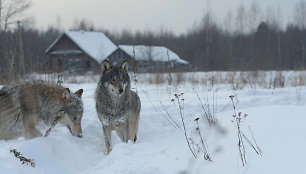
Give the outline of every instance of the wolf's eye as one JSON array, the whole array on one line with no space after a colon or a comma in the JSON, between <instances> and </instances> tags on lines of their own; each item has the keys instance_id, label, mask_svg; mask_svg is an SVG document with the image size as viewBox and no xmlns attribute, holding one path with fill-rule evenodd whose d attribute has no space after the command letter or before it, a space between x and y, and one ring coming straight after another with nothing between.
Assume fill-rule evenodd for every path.
<instances>
[{"instance_id":1,"label":"wolf's eye","mask_svg":"<svg viewBox=\"0 0 306 174\"><path fill-rule=\"evenodd\" d=\"M111 84L114 85L116 81L115 80L114 78L112 81L111 79Z\"/></svg>"},{"instance_id":2,"label":"wolf's eye","mask_svg":"<svg viewBox=\"0 0 306 174\"><path fill-rule=\"evenodd\" d=\"M73 119L76 120L77 120L77 117L75 115Z\"/></svg>"}]
</instances>

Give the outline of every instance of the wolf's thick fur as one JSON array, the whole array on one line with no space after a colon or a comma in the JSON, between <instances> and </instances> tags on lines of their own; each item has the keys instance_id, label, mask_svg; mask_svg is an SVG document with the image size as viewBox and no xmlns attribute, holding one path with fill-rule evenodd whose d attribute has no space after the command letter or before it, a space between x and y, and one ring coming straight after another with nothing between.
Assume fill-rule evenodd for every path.
<instances>
[{"instance_id":1,"label":"wolf's thick fur","mask_svg":"<svg viewBox=\"0 0 306 174\"><path fill-rule=\"evenodd\" d=\"M130 80L129 76L127 72L128 64L126 61L122 63L120 67L112 67L106 59L102 64L102 75L98 83L98 86L96 90L96 107L99 118L102 124L104 137L106 147L106 151L108 154L111 150L111 131L115 130L117 134L123 142L128 142L128 140L135 142L137 138L136 137L138 127L138 123L141 105L140 100L136 92L130 90Z\"/></svg>"},{"instance_id":2,"label":"wolf's thick fur","mask_svg":"<svg viewBox=\"0 0 306 174\"><path fill-rule=\"evenodd\" d=\"M38 125L44 125L50 127L56 118L58 119L58 123L66 126L74 136L82 137L81 121L83 112L83 104L81 98L83 90L81 89L75 93L71 93L69 89L51 85L42 82L34 81L35 82L30 82L12 85L3 87L0 91L0 139L8 140L17 138L22 136L28 139L43 136L37 128Z\"/></svg>"}]
</instances>

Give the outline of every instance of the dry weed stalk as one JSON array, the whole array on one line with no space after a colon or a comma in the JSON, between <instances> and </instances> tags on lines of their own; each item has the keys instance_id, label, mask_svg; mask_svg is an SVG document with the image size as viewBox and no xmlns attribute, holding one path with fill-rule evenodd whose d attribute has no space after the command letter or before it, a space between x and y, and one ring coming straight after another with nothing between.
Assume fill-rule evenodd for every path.
<instances>
[{"instance_id":1,"label":"dry weed stalk","mask_svg":"<svg viewBox=\"0 0 306 174\"><path fill-rule=\"evenodd\" d=\"M177 127L177 128L181 129L181 128L171 116L166 108L163 104L164 103L160 102L168 116L171 120Z\"/></svg>"},{"instance_id":2,"label":"dry weed stalk","mask_svg":"<svg viewBox=\"0 0 306 174\"><path fill-rule=\"evenodd\" d=\"M60 86L61 86L61 85L63 81L63 77L61 72L61 68L62 64L61 59L60 61L58 57L57 60L57 85Z\"/></svg>"},{"instance_id":3,"label":"dry weed stalk","mask_svg":"<svg viewBox=\"0 0 306 174\"><path fill-rule=\"evenodd\" d=\"M172 84L173 80L171 72L169 70L168 75L168 81L169 93L171 96L172 90ZM167 48L167 53L168 61L170 62L169 52Z\"/></svg>"},{"instance_id":4,"label":"dry weed stalk","mask_svg":"<svg viewBox=\"0 0 306 174\"><path fill-rule=\"evenodd\" d=\"M189 148L194 157L195 158L196 158L196 154L195 153L192 149L190 145L190 140L187 135L185 123L184 118L184 99L183 94L185 93L180 93L182 94L174 94L175 98L170 100L175 103L175 99L177 102L179 111L181 119L183 126L185 138L187 142Z\"/></svg>"},{"instance_id":5,"label":"dry weed stalk","mask_svg":"<svg viewBox=\"0 0 306 174\"><path fill-rule=\"evenodd\" d=\"M241 128L242 122L246 119L247 115L248 114L244 114L243 117L241 112L240 111L237 115L236 108L236 107L234 103L234 96L232 95L228 97L230 97L234 111L232 123L234 124L237 129L238 143L238 148L240 156L241 162L242 160L242 165L244 166L247 164L246 155L245 140L249 145L249 146L253 148L253 149L258 155L262 155L262 152L257 143L250 128L249 126L249 128L251 132L254 143L255 141L256 146L250 141L242 131Z\"/></svg>"},{"instance_id":6,"label":"dry weed stalk","mask_svg":"<svg viewBox=\"0 0 306 174\"><path fill-rule=\"evenodd\" d=\"M137 70L135 56L135 48L133 45L133 55L132 59L133 73L133 81L136 93L138 93L137 88L137 75L136 77Z\"/></svg>"},{"instance_id":7,"label":"dry weed stalk","mask_svg":"<svg viewBox=\"0 0 306 174\"><path fill-rule=\"evenodd\" d=\"M300 105L301 97L301 87L300 86L296 86L295 89L297 101L297 105Z\"/></svg>"},{"instance_id":8,"label":"dry weed stalk","mask_svg":"<svg viewBox=\"0 0 306 174\"><path fill-rule=\"evenodd\" d=\"M215 96L213 93L213 108L212 110L214 111L211 111L208 99L208 97L206 97L206 104L204 105L200 97L196 91L194 90L193 90L197 97L205 114L207 121L211 127L212 125L212 124L216 122L215 116L217 107L215 105Z\"/></svg>"},{"instance_id":9,"label":"dry weed stalk","mask_svg":"<svg viewBox=\"0 0 306 174\"><path fill-rule=\"evenodd\" d=\"M203 137L202 137L200 128L199 123L199 118L197 118L194 120L197 124L196 130L200 138L201 143L202 147L202 149L198 147L203 153L204 155L204 159L212 162L212 161L209 154L208 149L204 142Z\"/></svg>"},{"instance_id":10,"label":"dry weed stalk","mask_svg":"<svg viewBox=\"0 0 306 174\"><path fill-rule=\"evenodd\" d=\"M182 129L177 125L176 124L176 123L173 119L172 123L161 111L157 109L155 105L153 103L146 91L141 88L141 90L145 95L156 112L161 114L169 123L170 124L177 129L179 129L177 128ZM172 119L172 118L168 113L167 111L166 111L169 117Z\"/></svg>"},{"instance_id":11,"label":"dry weed stalk","mask_svg":"<svg viewBox=\"0 0 306 174\"><path fill-rule=\"evenodd\" d=\"M253 133L250 126L248 126L250 132L253 140L255 142L256 148L255 149L257 149L255 150L257 154L262 155L263 152L261 150L260 147L258 145L254 137ZM253 148L254 148L254 147ZM257 151L256 150L257 150Z\"/></svg>"},{"instance_id":12,"label":"dry weed stalk","mask_svg":"<svg viewBox=\"0 0 306 174\"><path fill-rule=\"evenodd\" d=\"M35 168L35 164L33 159L29 159L23 156L22 155L22 154L15 149L10 149L10 153L13 153L15 157L19 159L20 160L22 164L28 164L26 165L30 164L31 166L31 167Z\"/></svg>"}]
</instances>

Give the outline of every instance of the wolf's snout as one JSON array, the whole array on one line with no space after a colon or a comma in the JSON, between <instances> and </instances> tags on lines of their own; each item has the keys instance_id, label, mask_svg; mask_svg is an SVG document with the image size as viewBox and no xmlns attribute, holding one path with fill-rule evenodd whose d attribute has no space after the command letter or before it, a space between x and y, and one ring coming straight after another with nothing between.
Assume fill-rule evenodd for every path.
<instances>
[{"instance_id":1,"label":"wolf's snout","mask_svg":"<svg viewBox=\"0 0 306 174\"><path fill-rule=\"evenodd\" d=\"M82 133L78 134L79 139L80 138L84 137L83 136Z\"/></svg>"},{"instance_id":2,"label":"wolf's snout","mask_svg":"<svg viewBox=\"0 0 306 174\"><path fill-rule=\"evenodd\" d=\"M120 95L121 94L122 94L124 90L121 88L119 90Z\"/></svg>"}]
</instances>

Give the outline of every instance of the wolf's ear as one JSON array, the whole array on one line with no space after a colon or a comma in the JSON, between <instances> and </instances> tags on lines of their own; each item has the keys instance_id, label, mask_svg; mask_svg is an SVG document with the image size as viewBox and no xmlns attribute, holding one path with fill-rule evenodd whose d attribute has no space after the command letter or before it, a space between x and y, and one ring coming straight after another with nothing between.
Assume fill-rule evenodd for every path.
<instances>
[{"instance_id":1,"label":"wolf's ear","mask_svg":"<svg viewBox=\"0 0 306 174\"><path fill-rule=\"evenodd\" d=\"M102 74L106 74L104 73L108 71L111 69L111 66L108 60L104 60L102 63L101 68Z\"/></svg>"},{"instance_id":2,"label":"wolf's ear","mask_svg":"<svg viewBox=\"0 0 306 174\"><path fill-rule=\"evenodd\" d=\"M76 95L80 98L81 98L83 91L83 89L79 89L79 90L75 92Z\"/></svg>"},{"instance_id":3,"label":"wolf's ear","mask_svg":"<svg viewBox=\"0 0 306 174\"><path fill-rule=\"evenodd\" d=\"M126 60L120 65L120 69L121 68L127 72L128 70L128 61Z\"/></svg>"},{"instance_id":4,"label":"wolf's ear","mask_svg":"<svg viewBox=\"0 0 306 174\"><path fill-rule=\"evenodd\" d=\"M72 98L70 92L69 88L68 88L64 89L64 90L62 94L62 99L65 100L70 100Z\"/></svg>"}]
</instances>

